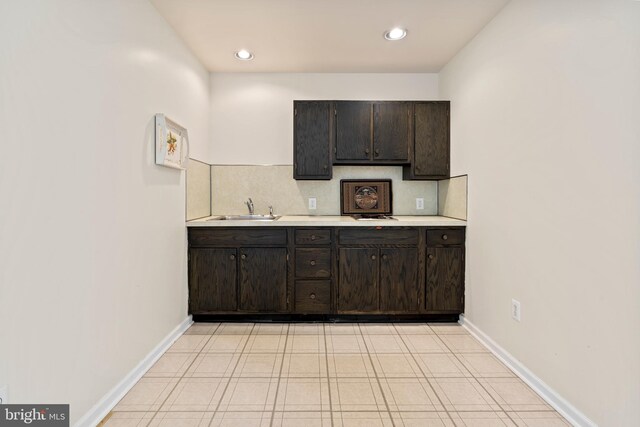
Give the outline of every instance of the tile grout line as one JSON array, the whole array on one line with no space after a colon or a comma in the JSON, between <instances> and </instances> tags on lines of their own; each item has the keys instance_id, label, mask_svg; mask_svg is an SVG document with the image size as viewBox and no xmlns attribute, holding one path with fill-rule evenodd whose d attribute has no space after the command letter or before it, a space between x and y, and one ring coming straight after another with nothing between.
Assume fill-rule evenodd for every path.
<instances>
[{"instance_id":1,"label":"tile grout line","mask_svg":"<svg viewBox=\"0 0 640 427\"><path fill-rule=\"evenodd\" d=\"M329 413L330 423L331 427L334 427L333 414L333 410L331 390L330 373L329 368L328 357L328 350L326 332L326 324L323 322L322 327L324 340L325 354L325 362L326 372L327 380L326 378L328 388L329 408ZM321 411L321 424L324 425L323 420L323 414Z\"/></svg>"},{"instance_id":2,"label":"tile grout line","mask_svg":"<svg viewBox=\"0 0 640 427\"><path fill-rule=\"evenodd\" d=\"M416 364L418 368L427 382L427 383L445 412L450 421L455 424L455 423L449 412L431 383L420 365L417 361L413 353L406 344L406 343L394 324L394 328L398 334L398 335L403 343L407 348L411 357ZM428 328L435 333L428 324L424 323Z\"/></svg>"},{"instance_id":3,"label":"tile grout line","mask_svg":"<svg viewBox=\"0 0 640 427\"><path fill-rule=\"evenodd\" d=\"M175 390L188 371L195 362L206 346L213 337L215 333L220 327L220 322L213 332L209 334L202 334L205 335L209 335L209 337L206 341L203 346L196 354L194 358L182 374L177 378L178 380L167 395L153 415L147 423L147 426L155 420L158 414L171 395ZM166 350L161 357L167 354L169 349ZM179 338L185 336L186 331ZM201 335L199 334L192 334L195 335ZM175 376L171 379L176 378ZM165 412L170 412L169 410Z\"/></svg>"},{"instance_id":4,"label":"tile grout line","mask_svg":"<svg viewBox=\"0 0 640 427\"><path fill-rule=\"evenodd\" d=\"M233 369L231 372L227 382L214 411L213 410L213 415L209 424L209 427L211 427L215 418L218 413L220 406L227 391L230 383L233 378L233 375L238 366L240 362L241 357L245 349L249 342L249 338L250 338L255 328L255 322L250 329L247 339L244 344L239 356ZM235 355L237 352L232 353Z\"/></svg>"},{"instance_id":5,"label":"tile grout line","mask_svg":"<svg viewBox=\"0 0 640 427\"><path fill-rule=\"evenodd\" d=\"M282 358L280 368L273 405L271 413L270 422L270 427L273 427L274 420L276 407L277 406L278 396L281 378L283 369L287 346L289 343L289 338L291 326L290 324L287 324L287 327L285 339L285 344L282 353ZM286 395L285 399L284 408L286 406ZM284 417L284 409L283 407L283 415Z\"/></svg>"},{"instance_id":6,"label":"tile grout line","mask_svg":"<svg viewBox=\"0 0 640 427\"><path fill-rule=\"evenodd\" d=\"M484 386L478 379L474 373L469 370L469 371L473 378L487 394L491 400L495 402L495 403L505 414L515 425L515 420L510 416L504 408L488 391ZM445 346L462 365L464 366L464 364L458 355L459 354L451 349L444 339L441 339L442 342ZM439 334L436 331L436 334L440 340ZM442 334L445 335L452 335L450 334ZM471 335L466 335L469 336Z\"/></svg>"},{"instance_id":7,"label":"tile grout line","mask_svg":"<svg viewBox=\"0 0 640 427\"><path fill-rule=\"evenodd\" d=\"M368 357L372 367L376 381L377 382L384 401L388 416L391 421L392 426L395 427L395 423L393 418L383 389L374 364L365 338L363 332L362 334L362 329L360 323L358 323L358 327L361 333L362 337ZM367 334L370 335L372 334ZM374 397L375 399L375 394Z\"/></svg>"}]
</instances>

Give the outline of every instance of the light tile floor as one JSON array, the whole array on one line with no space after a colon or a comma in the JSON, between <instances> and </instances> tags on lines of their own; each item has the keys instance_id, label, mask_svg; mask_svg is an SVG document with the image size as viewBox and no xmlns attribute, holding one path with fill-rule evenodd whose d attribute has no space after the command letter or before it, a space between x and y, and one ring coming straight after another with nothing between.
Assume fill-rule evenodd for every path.
<instances>
[{"instance_id":1,"label":"light tile floor","mask_svg":"<svg viewBox=\"0 0 640 427\"><path fill-rule=\"evenodd\" d=\"M566 421L458 324L342 324L198 323L191 326L117 405L105 422L104 426L229 427L348 427L403 426L407 427L456 426L569 426Z\"/></svg>"}]
</instances>

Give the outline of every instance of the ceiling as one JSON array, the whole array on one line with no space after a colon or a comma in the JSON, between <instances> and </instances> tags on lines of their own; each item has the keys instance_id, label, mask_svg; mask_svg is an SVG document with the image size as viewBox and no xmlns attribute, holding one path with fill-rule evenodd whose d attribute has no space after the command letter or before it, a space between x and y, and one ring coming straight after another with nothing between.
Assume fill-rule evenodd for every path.
<instances>
[{"instance_id":1,"label":"ceiling","mask_svg":"<svg viewBox=\"0 0 640 427\"><path fill-rule=\"evenodd\" d=\"M509 0L227 0L150 0L205 66L212 72L437 72L496 15ZM403 40L391 42L384 39L383 32L395 26L408 28L408 36ZM240 61L234 58L234 52L240 49L250 50L256 57L251 61Z\"/></svg>"}]
</instances>

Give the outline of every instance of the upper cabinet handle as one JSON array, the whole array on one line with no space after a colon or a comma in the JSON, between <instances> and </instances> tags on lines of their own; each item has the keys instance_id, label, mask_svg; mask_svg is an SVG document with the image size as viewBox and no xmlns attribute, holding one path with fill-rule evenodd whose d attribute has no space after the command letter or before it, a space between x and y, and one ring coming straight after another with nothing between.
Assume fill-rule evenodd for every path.
<instances>
[{"instance_id":1,"label":"upper cabinet handle","mask_svg":"<svg viewBox=\"0 0 640 427\"><path fill-rule=\"evenodd\" d=\"M370 150L369 152L369 149L365 149L365 154L369 154Z\"/></svg>"},{"instance_id":2,"label":"upper cabinet handle","mask_svg":"<svg viewBox=\"0 0 640 427\"><path fill-rule=\"evenodd\" d=\"M371 259L374 260L376 259L376 255L371 255Z\"/></svg>"},{"instance_id":3,"label":"upper cabinet handle","mask_svg":"<svg viewBox=\"0 0 640 427\"><path fill-rule=\"evenodd\" d=\"M248 257L244 254L242 254L241 257L242 259L246 259Z\"/></svg>"},{"instance_id":4,"label":"upper cabinet handle","mask_svg":"<svg viewBox=\"0 0 640 427\"><path fill-rule=\"evenodd\" d=\"M448 239L448 235L447 234L443 234L442 237L443 240L447 240Z\"/></svg>"}]
</instances>

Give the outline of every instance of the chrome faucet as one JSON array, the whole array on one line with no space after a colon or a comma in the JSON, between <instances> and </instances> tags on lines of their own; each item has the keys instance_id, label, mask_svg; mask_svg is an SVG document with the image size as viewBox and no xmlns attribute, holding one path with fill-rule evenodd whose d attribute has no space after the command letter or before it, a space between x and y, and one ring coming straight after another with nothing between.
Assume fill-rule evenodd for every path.
<instances>
[{"instance_id":1,"label":"chrome faucet","mask_svg":"<svg viewBox=\"0 0 640 427\"><path fill-rule=\"evenodd\" d=\"M254 206L253 202L251 198L248 198L248 202L247 200L245 203L247 206L249 211L249 215L254 215Z\"/></svg>"}]
</instances>

